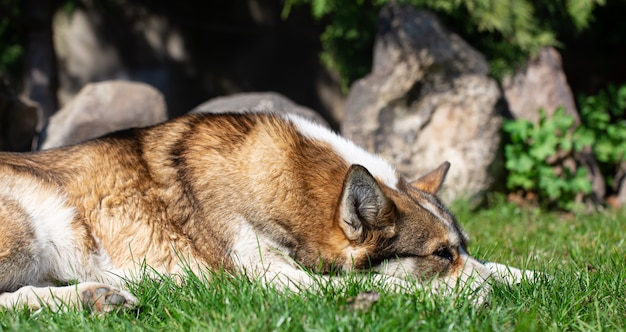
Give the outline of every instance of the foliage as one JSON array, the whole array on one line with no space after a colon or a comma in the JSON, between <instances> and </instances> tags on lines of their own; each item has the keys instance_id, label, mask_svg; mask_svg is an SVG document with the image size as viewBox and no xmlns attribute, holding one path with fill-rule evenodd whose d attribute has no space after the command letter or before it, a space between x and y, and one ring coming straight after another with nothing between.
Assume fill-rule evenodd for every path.
<instances>
[{"instance_id":1,"label":"foliage","mask_svg":"<svg viewBox=\"0 0 626 332\"><path fill-rule=\"evenodd\" d=\"M573 208L576 195L591 193L592 187L585 168L567 165L567 161L572 162L576 154L586 147L590 147L594 141L594 136L592 132L583 127L574 125L575 121L573 116L567 114L560 108L549 119L544 110L540 110L540 119L538 123L534 124L524 119L506 121L503 126L504 132L510 136L510 142L505 147L506 169L510 172L506 182L509 190L521 190L537 194L540 201L547 205L552 205L569 210Z\"/></svg>"},{"instance_id":2,"label":"foliage","mask_svg":"<svg viewBox=\"0 0 626 332\"><path fill-rule=\"evenodd\" d=\"M422 8L427 8L439 14L448 26L455 30L473 46L485 54L490 63L492 74L498 77L513 69L530 55L534 54L543 46L558 45L554 32L535 16L535 6L528 0L499 1L495 0L459 0L449 1L427 0L409 0L408 2Z\"/></svg>"},{"instance_id":3,"label":"foliage","mask_svg":"<svg viewBox=\"0 0 626 332\"><path fill-rule=\"evenodd\" d=\"M610 86L605 90L594 96L589 96L581 95L578 100L583 125L591 130L594 136L593 150L596 158L607 181L609 186L616 186L612 181L612 177L616 174L621 163L625 160L626 154L626 84L619 87Z\"/></svg>"},{"instance_id":4,"label":"foliage","mask_svg":"<svg viewBox=\"0 0 626 332\"><path fill-rule=\"evenodd\" d=\"M70 310L56 313L45 309L30 314L27 309L14 312L0 310L0 331L243 331L351 331L362 330L373 331L440 330L463 331L576 331L621 330L626 322L626 263L623 258L626 246L623 236L626 232L625 213L566 216L527 210L505 203L500 203L487 210L475 212L457 210L457 217L473 237L469 249L476 257L547 272L552 277L512 287L495 286L486 308L473 306L467 297L442 299L428 296L421 292L402 294L380 291L380 299L367 310L352 310L349 300L360 292L377 289L376 285L356 279L343 288L329 288L322 292L304 290L299 294L281 293L239 276L231 276L226 273L215 273L206 278L189 275L181 286L169 277L154 277L131 283L129 288L143 303L138 309L99 316L86 311Z\"/></svg>"},{"instance_id":5,"label":"foliage","mask_svg":"<svg viewBox=\"0 0 626 332\"><path fill-rule=\"evenodd\" d=\"M507 187L511 190L521 190L538 194L539 198L562 208L571 209L573 198L577 195L589 193L591 189L585 169L580 167L574 172L564 166L563 162L574 157L576 153L588 146L599 164L601 172L607 183L615 191L619 183L614 183L614 175L625 172L626 152L626 85L618 87L611 86L594 96L581 95L578 99L581 117L581 124L575 127L573 117L566 114L560 108L549 120L544 112L540 110L540 120L537 125L523 119L506 121L503 128L510 142L505 145L506 168L509 172Z\"/></svg>"},{"instance_id":6,"label":"foliage","mask_svg":"<svg viewBox=\"0 0 626 332\"><path fill-rule=\"evenodd\" d=\"M0 12L3 13L0 17L0 74L5 73L14 74L17 72L22 53L22 48L18 39L18 34L19 0L0 0Z\"/></svg>"},{"instance_id":7,"label":"foliage","mask_svg":"<svg viewBox=\"0 0 626 332\"><path fill-rule=\"evenodd\" d=\"M586 28L592 20L592 13L595 6L604 4L604 0L575 0L557 1L515 0L506 1L490 0L400 0L396 3L405 3L437 13L448 26L457 32L471 44L486 55L490 62L492 73L497 77L512 69L543 46L558 45L554 30L556 25L568 24L579 30ZM292 7L303 4L310 4L313 17L325 21L325 30L321 38L323 50L321 57L323 63L340 74L345 89L352 81L367 74L370 68L377 15L382 6L391 0L285 0L282 17L287 17ZM537 17L536 12L542 13L542 17Z\"/></svg>"},{"instance_id":8,"label":"foliage","mask_svg":"<svg viewBox=\"0 0 626 332\"><path fill-rule=\"evenodd\" d=\"M568 0L564 1L534 1L535 6L539 12L545 12L548 17L553 17L557 21L551 24L556 25L571 25L574 30L581 31L588 27L593 20L593 11L596 5L606 5L606 0Z\"/></svg>"},{"instance_id":9,"label":"foliage","mask_svg":"<svg viewBox=\"0 0 626 332\"><path fill-rule=\"evenodd\" d=\"M372 52L376 30L376 24L378 13L387 0L289 0L285 0L282 16L286 18L293 6L305 3L310 3L313 16L319 20L330 17L324 31L320 37L323 50L320 56L320 60L326 67L339 73L344 91L346 91L349 84L356 79L365 76L371 69Z\"/></svg>"}]
</instances>

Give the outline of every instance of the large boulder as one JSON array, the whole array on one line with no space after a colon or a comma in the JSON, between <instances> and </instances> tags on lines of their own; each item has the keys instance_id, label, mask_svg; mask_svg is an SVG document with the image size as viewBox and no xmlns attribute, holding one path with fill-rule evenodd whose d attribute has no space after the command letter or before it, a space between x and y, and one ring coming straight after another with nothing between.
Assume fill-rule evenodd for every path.
<instances>
[{"instance_id":1,"label":"large boulder","mask_svg":"<svg viewBox=\"0 0 626 332\"><path fill-rule=\"evenodd\" d=\"M305 6L293 6L287 19L281 16L282 0L262 1L189 1L186 5L168 13L152 1L133 1L107 1L106 11L98 1L83 1L69 12L61 8L55 12L53 24L55 52L58 58L59 88L58 93L61 107L74 97L81 87L91 82L115 79L144 82L158 89L165 97L170 117L179 116L209 98L245 91L278 91L299 103L315 109L336 127L342 115L344 98L338 76L324 67L319 60L319 28Z\"/></svg>"},{"instance_id":2,"label":"large boulder","mask_svg":"<svg viewBox=\"0 0 626 332\"><path fill-rule=\"evenodd\" d=\"M215 113L238 112L272 112L293 113L328 127L328 123L314 110L298 105L286 97L274 92L251 92L249 93L240 93L212 99L194 108L190 113Z\"/></svg>"},{"instance_id":3,"label":"large boulder","mask_svg":"<svg viewBox=\"0 0 626 332\"><path fill-rule=\"evenodd\" d=\"M447 160L452 163L443 192L444 199L466 198L477 200L482 199L483 193L502 181L497 181L502 169L500 150L501 113L503 104L500 90L497 83L488 76L488 64L482 55L471 47L457 35L446 30L432 13L417 10L411 6L387 5L381 10L374 53L373 73L355 83L351 88L346 104L342 133L368 150L377 153L397 166L400 172L411 178L416 178Z\"/></svg>"},{"instance_id":4,"label":"large boulder","mask_svg":"<svg viewBox=\"0 0 626 332\"><path fill-rule=\"evenodd\" d=\"M526 64L512 75L505 76L502 81L502 85L509 109L514 118L526 119L534 123L539 122L539 109L544 109L548 115L552 115L559 107L563 107L566 113L572 115L579 124L579 116L571 90L562 67L561 57L557 50L551 47L546 47L541 49L536 56L528 60Z\"/></svg>"},{"instance_id":5,"label":"large boulder","mask_svg":"<svg viewBox=\"0 0 626 332\"><path fill-rule=\"evenodd\" d=\"M40 149L46 149L79 143L108 133L134 127L145 127L167 120L167 112L163 96L151 86L141 83L122 81L107 81L99 83L87 84L72 101L50 118L50 122L45 132L45 139Z\"/></svg>"}]
</instances>

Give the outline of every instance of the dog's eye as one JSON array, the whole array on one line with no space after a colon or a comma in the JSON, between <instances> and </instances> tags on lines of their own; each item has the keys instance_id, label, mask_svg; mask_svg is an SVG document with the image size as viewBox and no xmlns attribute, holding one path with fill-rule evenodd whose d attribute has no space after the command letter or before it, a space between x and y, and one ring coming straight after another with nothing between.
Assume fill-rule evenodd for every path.
<instances>
[{"instance_id":1,"label":"dog's eye","mask_svg":"<svg viewBox=\"0 0 626 332\"><path fill-rule=\"evenodd\" d=\"M440 247L440 248L436 250L433 254L434 255L441 258L448 260L449 262L453 262L454 257L452 252L449 247Z\"/></svg>"}]
</instances>

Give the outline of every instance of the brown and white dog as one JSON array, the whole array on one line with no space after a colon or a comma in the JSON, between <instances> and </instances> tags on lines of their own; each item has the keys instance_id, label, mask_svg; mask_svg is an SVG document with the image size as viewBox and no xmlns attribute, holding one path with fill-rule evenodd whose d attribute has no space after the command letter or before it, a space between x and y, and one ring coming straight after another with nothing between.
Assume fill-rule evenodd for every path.
<instances>
[{"instance_id":1,"label":"brown and white dog","mask_svg":"<svg viewBox=\"0 0 626 332\"><path fill-rule=\"evenodd\" d=\"M62 302L69 307L92 306L99 311L136 305L137 299L121 288L125 277L136 276L143 262L162 274L182 274L187 266L198 273L207 268L242 272L276 286L296 289L317 283L311 272L324 276L333 271L373 271L387 284L422 283L436 289L443 285L469 284L472 289L489 288L485 280L503 275L513 282L524 273L498 264L483 265L467 253L467 237L457 222L436 197L448 169L448 162L414 182L406 181L388 163L324 128L292 115L249 114L243 115L226 114L222 115L189 115L149 128L128 130L77 145L34 153L0 153L0 305L6 307L26 305L35 308L45 305L55 308Z\"/></svg>"}]
</instances>

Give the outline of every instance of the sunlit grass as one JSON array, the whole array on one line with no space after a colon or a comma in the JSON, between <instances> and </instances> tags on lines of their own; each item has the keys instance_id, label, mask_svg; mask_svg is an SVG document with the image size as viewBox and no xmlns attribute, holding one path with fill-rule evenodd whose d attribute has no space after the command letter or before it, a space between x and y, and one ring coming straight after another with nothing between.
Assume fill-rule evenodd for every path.
<instances>
[{"instance_id":1,"label":"sunlit grass","mask_svg":"<svg viewBox=\"0 0 626 332\"><path fill-rule=\"evenodd\" d=\"M323 292L305 291L299 294L278 292L241 277L234 277L224 273L216 273L209 278L190 276L181 286L167 278L159 281L149 280L129 285L130 290L140 298L141 306L133 310L98 316L87 311L54 312L43 310L34 313L24 310L0 312L0 330L29 331L45 330L134 331L266 331L275 330L304 331L377 331L428 330L481 331L516 330L520 331L605 330L623 330L626 326L626 220L625 213L611 212L582 215L551 214L523 209L504 203L499 203L489 209L473 212L461 205L454 208L459 220L471 236L470 250L475 257L547 272L551 278L539 278L535 284L525 283L515 287L497 286L492 290L488 308L478 307L463 298L444 298L419 292L400 294L383 290L367 278L354 278L342 287L328 286ZM381 298L366 309L354 309L351 302L359 293L378 289Z\"/></svg>"}]
</instances>

